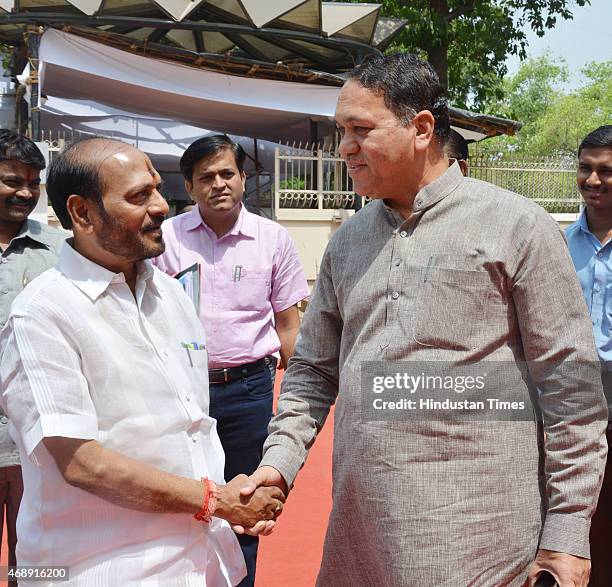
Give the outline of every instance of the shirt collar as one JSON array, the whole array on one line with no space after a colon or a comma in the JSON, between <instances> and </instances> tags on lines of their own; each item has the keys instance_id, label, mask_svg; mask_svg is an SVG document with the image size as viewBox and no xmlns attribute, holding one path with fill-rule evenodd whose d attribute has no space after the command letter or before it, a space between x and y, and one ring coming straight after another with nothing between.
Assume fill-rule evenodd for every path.
<instances>
[{"instance_id":1,"label":"shirt collar","mask_svg":"<svg viewBox=\"0 0 612 587\"><path fill-rule=\"evenodd\" d=\"M220 238L224 238L230 235L236 235L240 234L252 238L256 238L256 223L253 215L246 210L245 206L241 202L241 207L239 215L236 222L230 231ZM198 206L196 206L187 213L184 222L186 230L193 230L201 228L210 232L214 235L214 232L206 225L201 216Z\"/></svg>"},{"instance_id":2,"label":"shirt collar","mask_svg":"<svg viewBox=\"0 0 612 587\"><path fill-rule=\"evenodd\" d=\"M577 223L579 229L586 233L591 234L592 234L588 226L588 224L586 212L586 208L584 208L580 214Z\"/></svg>"},{"instance_id":3,"label":"shirt collar","mask_svg":"<svg viewBox=\"0 0 612 587\"><path fill-rule=\"evenodd\" d=\"M204 223L199 211L199 208L196 204L192 209L184 214L184 220L183 220L186 230L194 230L203 225Z\"/></svg>"},{"instance_id":4,"label":"shirt collar","mask_svg":"<svg viewBox=\"0 0 612 587\"><path fill-rule=\"evenodd\" d=\"M460 183L464 178L460 168L456 161L439 177L431 183L422 188L416 195L413 205L413 213L421 213L427 208L440 201L452 192ZM396 210L390 206L383 200L382 205L386 212L388 218L394 228L398 230L406 223L406 219Z\"/></svg>"},{"instance_id":5,"label":"shirt collar","mask_svg":"<svg viewBox=\"0 0 612 587\"><path fill-rule=\"evenodd\" d=\"M94 301L113 283L125 283L125 276L121 273L115 273L101 266L80 254L72 247L73 239L69 238L65 242L60 251L57 268L63 275L71 281L84 293ZM153 282L154 270L150 260L145 260L137 264L138 277L137 282L143 280L152 285L155 292L159 293Z\"/></svg>"},{"instance_id":6,"label":"shirt collar","mask_svg":"<svg viewBox=\"0 0 612 587\"><path fill-rule=\"evenodd\" d=\"M444 173L435 180L422 188L416 195L413 205L413 212L419 212L435 204L443 199L455 190L464 179L461 169L456 160Z\"/></svg>"},{"instance_id":7,"label":"shirt collar","mask_svg":"<svg viewBox=\"0 0 612 587\"><path fill-rule=\"evenodd\" d=\"M41 226L37 221L27 218L25 222L22 225L19 231L13 240L28 238L35 241L48 249L49 245L45 240Z\"/></svg>"}]
</instances>

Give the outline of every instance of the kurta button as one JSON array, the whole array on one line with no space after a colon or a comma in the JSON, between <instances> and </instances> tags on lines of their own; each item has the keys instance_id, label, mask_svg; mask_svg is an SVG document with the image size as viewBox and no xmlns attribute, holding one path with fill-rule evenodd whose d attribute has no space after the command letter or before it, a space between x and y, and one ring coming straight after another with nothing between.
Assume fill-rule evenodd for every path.
<instances>
[{"instance_id":1,"label":"kurta button","mask_svg":"<svg viewBox=\"0 0 612 587\"><path fill-rule=\"evenodd\" d=\"M395 266L400 266L401 264L401 259L396 259L395 262Z\"/></svg>"},{"instance_id":2,"label":"kurta button","mask_svg":"<svg viewBox=\"0 0 612 587\"><path fill-rule=\"evenodd\" d=\"M193 437L192 440L193 443L197 443L197 438L195 437Z\"/></svg>"},{"instance_id":3,"label":"kurta button","mask_svg":"<svg viewBox=\"0 0 612 587\"><path fill-rule=\"evenodd\" d=\"M1 258L1 263L6 263L8 259L4 257Z\"/></svg>"},{"instance_id":4,"label":"kurta button","mask_svg":"<svg viewBox=\"0 0 612 587\"><path fill-rule=\"evenodd\" d=\"M8 418L5 416L4 416L0 418L0 423L5 424L9 423L8 422Z\"/></svg>"},{"instance_id":5,"label":"kurta button","mask_svg":"<svg viewBox=\"0 0 612 587\"><path fill-rule=\"evenodd\" d=\"M402 238L406 238L408 235L409 234L405 231L401 231L400 233L400 237Z\"/></svg>"},{"instance_id":6,"label":"kurta button","mask_svg":"<svg viewBox=\"0 0 612 587\"><path fill-rule=\"evenodd\" d=\"M392 293L392 299L396 300L398 299L400 295L399 292L396 291Z\"/></svg>"},{"instance_id":7,"label":"kurta button","mask_svg":"<svg viewBox=\"0 0 612 587\"><path fill-rule=\"evenodd\" d=\"M187 402L190 402L191 401L189 396L188 396L185 398Z\"/></svg>"}]
</instances>

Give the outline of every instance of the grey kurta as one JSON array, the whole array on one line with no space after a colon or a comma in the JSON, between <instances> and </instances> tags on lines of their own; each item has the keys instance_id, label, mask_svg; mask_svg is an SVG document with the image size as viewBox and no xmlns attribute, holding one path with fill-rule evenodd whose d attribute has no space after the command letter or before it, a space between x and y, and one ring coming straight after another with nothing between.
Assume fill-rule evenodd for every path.
<instances>
[{"instance_id":1,"label":"grey kurta","mask_svg":"<svg viewBox=\"0 0 612 587\"><path fill-rule=\"evenodd\" d=\"M291 485L332 405L336 400L333 465L333 504L318 583L322 586L408 586L522 585L538 547L588 557L589 527L606 455L606 407L599 381L582 382L580 391L574 379L546 369L553 362L597 362L589 316L562 234L550 215L532 202L483 182L463 177L456 163L441 177L421 190L415 200L413 217L408 222L380 201L372 202L341 227L330 241L283 385L276 418L272 421L262 464L276 467ZM371 361L500 361L519 368L519 361L529 360L531 382L525 384L526 399L532 384L541 390L540 407L545 420L546 450L536 421L454 421L452 417L416 421L370 422L361 411L361 363Z\"/></svg>"}]
</instances>

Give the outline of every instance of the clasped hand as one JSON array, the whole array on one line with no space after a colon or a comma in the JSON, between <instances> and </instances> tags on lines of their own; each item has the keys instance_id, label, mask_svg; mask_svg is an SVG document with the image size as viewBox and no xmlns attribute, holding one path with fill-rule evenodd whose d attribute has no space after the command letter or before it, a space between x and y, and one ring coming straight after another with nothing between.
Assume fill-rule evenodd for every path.
<instances>
[{"instance_id":1,"label":"clasped hand","mask_svg":"<svg viewBox=\"0 0 612 587\"><path fill-rule=\"evenodd\" d=\"M259 487L253 491L242 491L246 488L250 489L252 483L249 477L241 473L225 485L218 487L219 493L215 515L228 521L233 527L243 529L240 533L247 532L251 534L269 534L274 526L274 521L282 511L285 500L285 495L279 487ZM256 531L248 531L255 527Z\"/></svg>"}]
</instances>

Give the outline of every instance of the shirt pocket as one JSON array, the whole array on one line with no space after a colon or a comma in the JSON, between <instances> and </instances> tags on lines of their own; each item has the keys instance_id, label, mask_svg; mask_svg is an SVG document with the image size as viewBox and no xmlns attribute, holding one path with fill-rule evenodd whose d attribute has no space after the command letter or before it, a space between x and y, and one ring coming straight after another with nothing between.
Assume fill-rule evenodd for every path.
<instances>
[{"instance_id":1,"label":"shirt pocket","mask_svg":"<svg viewBox=\"0 0 612 587\"><path fill-rule=\"evenodd\" d=\"M261 311L268 308L271 291L270 271L246 268L242 270L239 279L232 279L229 284L230 292L230 302L233 309L256 311Z\"/></svg>"},{"instance_id":2,"label":"shirt pocket","mask_svg":"<svg viewBox=\"0 0 612 587\"><path fill-rule=\"evenodd\" d=\"M486 321L487 303L494 287L489 274L485 271L422 267L419 272L422 277L417 287L414 320L414 339L418 344L429 347L453 350L472 350L478 348L485 336L480 336L481 329L489 327Z\"/></svg>"},{"instance_id":3,"label":"shirt pocket","mask_svg":"<svg viewBox=\"0 0 612 587\"><path fill-rule=\"evenodd\" d=\"M182 350L183 360L186 367L197 372L201 372L203 371L208 372L208 354L206 348L199 348L197 351L192 348L187 348L183 346Z\"/></svg>"}]
</instances>

